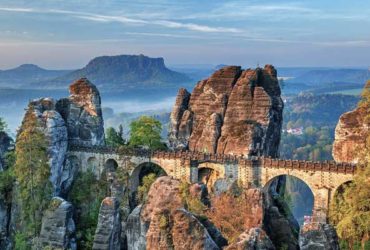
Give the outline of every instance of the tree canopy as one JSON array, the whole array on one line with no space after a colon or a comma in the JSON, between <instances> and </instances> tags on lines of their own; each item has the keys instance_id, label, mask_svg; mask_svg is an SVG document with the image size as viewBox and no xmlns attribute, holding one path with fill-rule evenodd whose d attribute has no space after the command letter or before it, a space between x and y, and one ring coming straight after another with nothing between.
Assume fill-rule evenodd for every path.
<instances>
[{"instance_id":1,"label":"tree canopy","mask_svg":"<svg viewBox=\"0 0 370 250\"><path fill-rule=\"evenodd\" d=\"M157 120L151 117L147 116L142 116L130 123L130 136L129 145L134 147L141 146L147 147L152 150L161 149L165 147L161 140L161 136L162 124Z\"/></svg>"},{"instance_id":2,"label":"tree canopy","mask_svg":"<svg viewBox=\"0 0 370 250\"><path fill-rule=\"evenodd\" d=\"M7 125L3 118L1 116L0 118L0 132L4 132L6 130L7 126Z\"/></svg>"},{"instance_id":3,"label":"tree canopy","mask_svg":"<svg viewBox=\"0 0 370 250\"><path fill-rule=\"evenodd\" d=\"M123 137L123 129L122 125L120 125L118 131L114 128L113 127L109 127L106 131L106 143L108 146L117 147L125 145L125 141Z\"/></svg>"}]
</instances>

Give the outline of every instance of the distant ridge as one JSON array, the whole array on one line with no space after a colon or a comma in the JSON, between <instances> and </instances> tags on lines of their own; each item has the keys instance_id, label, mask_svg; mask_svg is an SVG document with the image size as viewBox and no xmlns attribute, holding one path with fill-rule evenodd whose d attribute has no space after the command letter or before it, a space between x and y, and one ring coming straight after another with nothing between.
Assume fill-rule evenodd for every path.
<instances>
[{"instance_id":1,"label":"distant ridge","mask_svg":"<svg viewBox=\"0 0 370 250\"><path fill-rule=\"evenodd\" d=\"M190 81L189 77L184 74L173 71L169 69L165 66L163 58L152 58L142 55L119 55L115 56L102 56L94 58L84 67L54 79L42 82L37 82L32 84L33 87L64 88L77 79L84 77L88 78L92 82L103 90L115 89L122 87L129 88L175 86L175 84L182 83Z\"/></svg>"},{"instance_id":2,"label":"distant ridge","mask_svg":"<svg viewBox=\"0 0 370 250\"><path fill-rule=\"evenodd\" d=\"M58 77L66 74L70 72L70 70L50 70L44 69L34 64L23 64L15 68L6 70L0 70L0 87L16 87L28 85L33 82L39 81L43 81L49 79Z\"/></svg>"}]
</instances>

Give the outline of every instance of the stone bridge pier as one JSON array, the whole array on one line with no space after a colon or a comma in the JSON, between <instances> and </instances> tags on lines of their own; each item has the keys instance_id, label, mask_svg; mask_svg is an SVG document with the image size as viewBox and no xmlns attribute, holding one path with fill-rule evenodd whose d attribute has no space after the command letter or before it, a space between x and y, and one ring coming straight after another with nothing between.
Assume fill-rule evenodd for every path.
<instances>
[{"instance_id":1,"label":"stone bridge pier","mask_svg":"<svg viewBox=\"0 0 370 250\"><path fill-rule=\"evenodd\" d=\"M222 188L235 182L244 187L255 187L268 188L270 184L280 176L293 176L304 182L311 190L314 198L313 219L319 222L326 222L330 204L334 197L336 191L342 184L352 181L357 166L346 163L336 163L332 161L318 162L286 160L258 157L252 159L241 156L213 154L208 154L197 152L150 152L142 150L136 150L118 151L114 149L103 147L88 148L84 147L74 147L69 149L68 154L68 160L77 165L81 171L92 170L99 179L104 170L115 170L121 167L129 176L129 180L130 190L135 191L139 185L139 181L140 172L145 163L149 163L154 164L163 169L166 174L173 177L190 183L201 182L206 183L209 188L213 191L217 191L217 188Z\"/></svg>"}]
</instances>

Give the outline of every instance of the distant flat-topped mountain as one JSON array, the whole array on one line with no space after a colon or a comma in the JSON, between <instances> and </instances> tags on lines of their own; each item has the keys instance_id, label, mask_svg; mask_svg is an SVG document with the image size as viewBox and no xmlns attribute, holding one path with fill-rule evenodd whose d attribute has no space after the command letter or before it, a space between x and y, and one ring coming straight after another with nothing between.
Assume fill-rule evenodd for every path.
<instances>
[{"instance_id":1,"label":"distant flat-topped mountain","mask_svg":"<svg viewBox=\"0 0 370 250\"><path fill-rule=\"evenodd\" d=\"M87 78L92 82L103 90L114 89L123 87L127 88L173 86L178 83L188 82L191 80L184 74L170 70L165 66L163 58L152 58L142 55L119 55L117 56L105 56L97 57L92 60L82 69L76 70L58 78L46 81L33 83L33 87L63 88L75 80L85 76Z\"/></svg>"},{"instance_id":2,"label":"distant flat-topped mountain","mask_svg":"<svg viewBox=\"0 0 370 250\"><path fill-rule=\"evenodd\" d=\"M69 70L50 70L44 69L36 65L32 64L24 64L12 69L6 70L0 70L0 87L15 87L27 85L33 82L43 81L49 79L58 77L66 74L70 72Z\"/></svg>"}]
</instances>

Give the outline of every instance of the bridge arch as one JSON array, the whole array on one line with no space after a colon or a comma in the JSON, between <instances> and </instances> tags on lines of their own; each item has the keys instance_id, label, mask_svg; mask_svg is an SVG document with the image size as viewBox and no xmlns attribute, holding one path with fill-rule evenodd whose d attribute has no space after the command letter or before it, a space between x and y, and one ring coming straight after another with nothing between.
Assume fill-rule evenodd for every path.
<instances>
[{"instance_id":1,"label":"bridge arch","mask_svg":"<svg viewBox=\"0 0 370 250\"><path fill-rule=\"evenodd\" d=\"M86 169L85 169L86 171L91 170L97 177L99 174L99 163L98 159L94 156L92 156L87 159Z\"/></svg>"},{"instance_id":2,"label":"bridge arch","mask_svg":"<svg viewBox=\"0 0 370 250\"><path fill-rule=\"evenodd\" d=\"M224 165L216 163L209 161L205 162L201 162L198 166L198 179L197 181L206 185L208 189L209 192L214 193L219 193L223 191L226 191L230 185L231 185L232 181L228 181L228 178L226 178L226 170Z\"/></svg>"},{"instance_id":3,"label":"bridge arch","mask_svg":"<svg viewBox=\"0 0 370 250\"><path fill-rule=\"evenodd\" d=\"M136 200L138 188L142 183L144 177L152 173L156 175L157 177L165 175L169 175L168 174L164 168L157 164L152 162L143 162L136 166L131 172L129 176L129 184L130 202L132 206L132 207L136 207L137 204L137 200Z\"/></svg>"},{"instance_id":4,"label":"bridge arch","mask_svg":"<svg viewBox=\"0 0 370 250\"><path fill-rule=\"evenodd\" d=\"M106 160L104 164L104 169L103 171L111 172L115 172L117 170L118 166L118 164L116 160L111 158L107 160Z\"/></svg>"},{"instance_id":5,"label":"bridge arch","mask_svg":"<svg viewBox=\"0 0 370 250\"><path fill-rule=\"evenodd\" d=\"M282 174L276 176L272 178L262 187L265 192L278 192L282 190L276 190L279 182L282 181L285 183L282 187L285 195L285 199L293 215L300 225L302 225L304 221L304 216L313 216L314 211L315 207L315 190L310 187L310 183L305 182L302 178L292 175Z\"/></svg>"}]
</instances>

